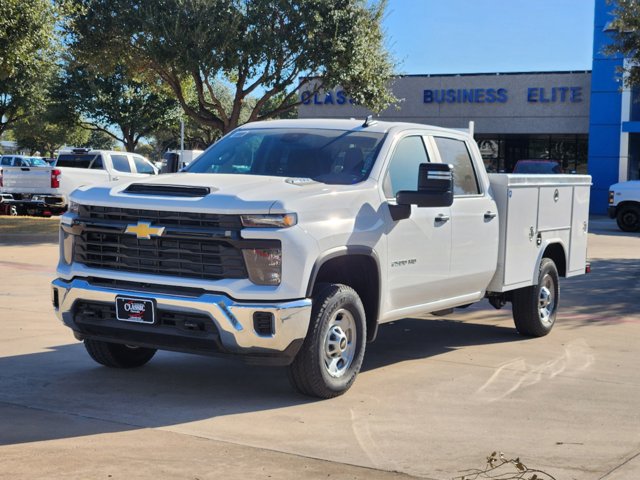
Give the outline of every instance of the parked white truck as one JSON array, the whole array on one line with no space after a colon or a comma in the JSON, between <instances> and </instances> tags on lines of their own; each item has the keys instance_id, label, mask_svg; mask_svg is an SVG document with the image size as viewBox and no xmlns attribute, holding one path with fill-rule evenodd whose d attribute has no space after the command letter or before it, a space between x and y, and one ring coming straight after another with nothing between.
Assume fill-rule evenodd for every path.
<instances>
[{"instance_id":1,"label":"parked white truck","mask_svg":"<svg viewBox=\"0 0 640 480\"><path fill-rule=\"evenodd\" d=\"M204 354L229 354L257 363L287 365L292 384L304 394L325 398L342 394L352 385L362 364L366 343L375 339L379 324L430 312L443 313L487 298L496 309L511 301L517 331L526 336L545 336L554 325L559 303L559 278L585 274L590 176L487 174L475 142L468 133L423 125L339 120L289 120L253 123L236 129L202 154L184 173L162 176L142 182L79 189L72 194L70 210L61 218L59 276L52 284L53 305L59 319L72 329L94 360L109 367L138 367L149 361L158 349Z\"/></svg>"},{"instance_id":2,"label":"parked white truck","mask_svg":"<svg viewBox=\"0 0 640 480\"><path fill-rule=\"evenodd\" d=\"M615 218L618 226L622 231L629 232L640 232L640 180L617 183L611 186L609 192L609 200L608 213L611 218Z\"/></svg>"},{"instance_id":3,"label":"parked white truck","mask_svg":"<svg viewBox=\"0 0 640 480\"><path fill-rule=\"evenodd\" d=\"M3 204L11 206L13 214L46 212L57 213L65 210L69 194L78 187L87 185L140 179L158 173L158 169L145 158L136 154L125 152L83 149L79 148L68 152L61 152L58 157L54 166L0 166L0 190Z\"/></svg>"}]
</instances>

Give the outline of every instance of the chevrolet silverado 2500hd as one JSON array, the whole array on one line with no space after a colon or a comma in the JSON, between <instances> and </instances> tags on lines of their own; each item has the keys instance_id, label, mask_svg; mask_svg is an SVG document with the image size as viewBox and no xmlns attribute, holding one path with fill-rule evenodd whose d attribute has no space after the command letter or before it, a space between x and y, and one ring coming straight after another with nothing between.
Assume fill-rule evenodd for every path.
<instances>
[{"instance_id":1,"label":"chevrolet silverado 2500hd","mask_svg":"<svg viewBox=\"0 0 640 480\"><path fill-rule=\"evenodd\" d=\"M253 362L288 365L292 385L305 394L326 398L342 394L352 385L363 361L366 343L374 340L380 323L431 312L441 312L487 298L496 309L511 301L516 329L524 336L544 336L553 328L559 304L559 278L585 274L590 176L487 174L474 139L464 132L422 125L348 120L291 120L253 123L236 129L204 152L185 172L132 183L81 188L72 193L69 211L61 218L59 275L52 285L53 304L58 316L84 343L91 358L109 367L140 367L159 349L205 354L231 354Z\"/></svg>"},{"instance_id":2,"label":"chevrolet silverado 2500hd","mask_svg":"<svg viewBox=\"0 0 640 480\"><path fill-rule=\"evenodd\" d=\"M142 179L159 171L141 155L125 152L82 149L74 149L73 151L60 153L54 166L45 166L21 165L0 167L0 191L3 195L0 203L11 206L16 214L23 213L34 213L47 211L54 213L62 212L66 209L68 196L76 187L103 183Z\"/></svg>"}]
</instances>

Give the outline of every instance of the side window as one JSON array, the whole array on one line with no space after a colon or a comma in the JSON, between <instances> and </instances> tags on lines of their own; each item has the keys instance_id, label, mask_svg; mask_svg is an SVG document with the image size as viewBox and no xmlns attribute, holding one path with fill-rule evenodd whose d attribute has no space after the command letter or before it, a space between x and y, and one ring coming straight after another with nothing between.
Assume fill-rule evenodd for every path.
<instances>
[{"instance_id":1,"label":"side window","mask_svg":"<svg viewBox=\"0 0 640 480\"><path fill-rule=\"evenodd\" d=\"M131 170L128 158L126 155L111 155L111 159L113 164L113 168L118 171L123 172L131 172Z\"/></svg>"},{"instance_id":2,"label":"side window","mask_svg":"<svg viewBox=\"0 0 640 480\"><path fill-rule=\"evenodd\" d=\"M1 165L6 166L10 166L11 164L11 157L2 157L1 161Z\"/></svg>"},{"instance_id":3,"label":"side window","mask_svg":"<svg viewBox=\"0 0 640 480\"><path fill-rule=\"evenodd\" d=\"M383 185L383 190L387 198L395 197L398 191L405 190L416 190L418 182L419 165L423 163L428 163L429 159L425 147L424 142L421 136L409 136L400 140L395 149L392 155Z\"/></svg>"},{"instance_id":4,"label":"side window","mask_svg":"<svg viewBox=\"0 0 640 480\"><path fill-rule=\"evenodd\" d=\"M454 186L454 195L478 195L480 191L476 175L470 154L464 141L450 138L440 137L434 137L442 162L453 166Z\"/></svg>"},{"instance_id":5,"label":"side window","mask_svg":"<svg viewBox=\"0 0 640 480\"><path fill-rule=\"evenodd\" d=\"M154 174L155 172L152 165L148 162L142 157L134 155L133 159L137 172L143 174Z\"/></svg>"},{"instance_id":6,"label":"side window","mask_svg":"<svg viewBox=\"0 0 640 480\"><path fill-rule=\"evenodd\" d=\"M96 155L90 163L89 168L92 169L104 169L104 167L101 155Z\"/></svg>"}]
</instances>

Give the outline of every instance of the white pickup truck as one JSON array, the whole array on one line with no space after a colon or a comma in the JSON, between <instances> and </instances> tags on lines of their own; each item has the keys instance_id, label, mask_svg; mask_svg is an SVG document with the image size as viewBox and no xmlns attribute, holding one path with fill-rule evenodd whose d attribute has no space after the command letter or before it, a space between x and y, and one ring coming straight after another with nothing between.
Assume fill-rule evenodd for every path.
<instances>
[{"instance_id":1,"label":"white pickup truck","mask_svg":"<svg viewBox=\"0 0 640 480\"><path fill-rule=\"evenodd\" d=\"M74 149L73 151L60 153L54 166L0 166L0 184L1 202L11 206L13 214L50 212L55 214L64 211L67 205L68 194L79 186L140 179L158 173L158 169L142 156L125 152L82 149Z\"/></svg>"},{"instance_id":2,"label":"white pickup truck","mask_svg":"<svg viewBox=\"0 0 640 480\"><path fill-rule=\"evenodd\" d=\"M640 182L639 180L616 183L610 187L608 213L611 218L615 218L618 226L622 231L629 232L640 232Z\"/></svg>"},{"instance_id":3,"label":"white pickup truck","mask_svg":"<svg viewBox=\"0 0 640 480\"><path fill-rule=\"evenodd\" d=\"M204 152L185 172L136 183L82 188L72 193L70 210L61 218L59 276L52 284L52 300L58 318L74 331L94 360L109 367L138 367L149 361L158 349L213 355L225 353L263 364L288 365L291 382L303 394L325 398L342 394L352 385L362 364L366 343L375 339L379 324L431 312L441 313L487 298L496 309L511 301L516 329L525 336L545 336L554 325L559 303L559 278L585 274L590 176L487 174L474 139L465 132L422 125L368 121L342 120L290 120L252 123L236 129Z\"/></svg>"}]
</instances>

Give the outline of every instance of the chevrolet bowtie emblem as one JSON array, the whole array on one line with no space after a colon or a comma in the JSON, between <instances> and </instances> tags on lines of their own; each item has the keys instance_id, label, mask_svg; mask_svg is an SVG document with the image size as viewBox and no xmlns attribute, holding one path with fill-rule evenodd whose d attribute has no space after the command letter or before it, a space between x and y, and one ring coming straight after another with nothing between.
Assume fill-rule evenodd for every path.
<instances>
[{"instance_id":1,"label":"chevrolet bowtie emblem","mask_svg":"<svg viewBox=\"0 0 640 480\"><path fill-rule=\"evenodd\" d=\"M128 225L124 233L131 234L135 234L138 239L149 239L153 236L162 236L165 230L165 227L152 227L150 222L143 222L139 221L136 225Z\"/></svg>"}]
</instances>

